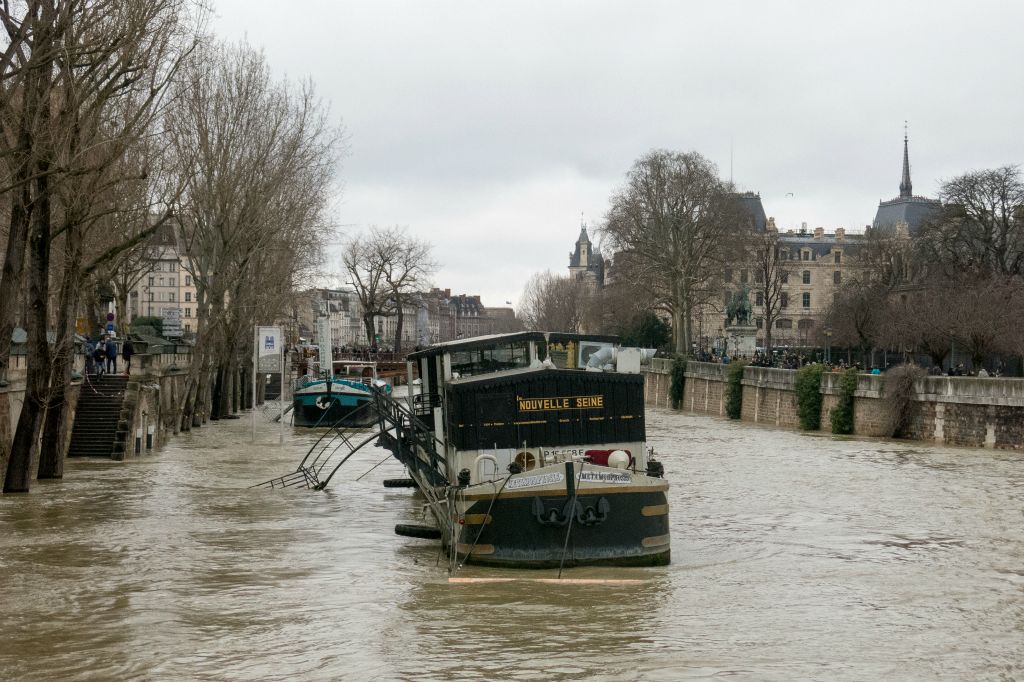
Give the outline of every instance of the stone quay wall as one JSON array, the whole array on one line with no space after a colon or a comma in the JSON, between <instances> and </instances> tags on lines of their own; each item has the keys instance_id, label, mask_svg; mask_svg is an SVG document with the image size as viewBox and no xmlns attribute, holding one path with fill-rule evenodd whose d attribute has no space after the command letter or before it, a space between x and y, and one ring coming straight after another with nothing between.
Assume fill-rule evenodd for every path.
<instances>
[{"instance_id":1,"label":"stone quay wall","mask_svg":"<svg viewBox=\"0 0 1024 682\"><path fill-rule=\"evenodd\" d=\"M912 439L942 444L1024 450L1024 379L957 377L928 377L917 381L907 434ZM749 422L791 428L799 428L794 370L746 367L742 381L743 406L741 420ZM687 365L682 408L685 412L723 417L727 365L689 361ZM865 436L885 436L889 416L884 399L885 376L861 374L854 395L854 433ZM656 360L645 370L648 405L667 406L670 384L671 360ZM839 402L839 373L826 372L822 377L820 390L822 394L821 429L829 431L831 412Z\"/></svg>"},{"instance_id":2,"label":"stone quay wall","mask_svg":"<svg viewBox=\"0 0 1024 682\"><path fill-rule=\"evenodd\" d=\"M170 353L138 354L133 359L133 367L118 427L123 442L115 447L110 457L119 460L138 455L161 446L176 427L176 410L182 399L187 368L191 359L191 353ZM23 356L13 355L8 375L8 385L0 388L0 439L9 444L13 438L24 400L26 371ZM69 448L75 409L84 384L78 379L67 388L66 398L74 407L68 413L64 431L63 449L66 454ZM84 356L77 355L73 367L78 372L84 372Z\"/></svg>"},{"instance_id":3,"label":"stone quay wall","mask_svg":"<svg viewBox=\"0 0 1024 682\"><path fill-rule=\"evenodd\" d=\"M133 360L138 369L134 368L126 392L121 421L118 426L119 442L115 446L112 458L119 460L140 455L163 446L170 434L176 432L177 406L181 404L191 353L171 353L138 354Z\"/></svg>"}]
</instances>

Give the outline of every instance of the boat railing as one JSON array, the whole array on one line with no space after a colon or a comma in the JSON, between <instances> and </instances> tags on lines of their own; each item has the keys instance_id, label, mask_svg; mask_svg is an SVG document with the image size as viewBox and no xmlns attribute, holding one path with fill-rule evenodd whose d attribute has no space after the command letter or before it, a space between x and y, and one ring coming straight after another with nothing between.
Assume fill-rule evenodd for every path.
<instances>
[{"instance_id":1,"label":"boat railing","mask_svg":"<svg viewBox=\"0 0 1024 682\"><path fill-rule=\"evenodd\" d=\"M313 489L323 489L343 464L358 451L369 443L382 439L392 440L398 449L400 457L408 454L415 455L416 447L426 453L431 465L430 479L438 485L443 485L448 482L447 463L436 447L441 443L427 425L405 405L403 400L393 398L384 387L371 387L374 399L363 404L334 423L309 449L295 471L254 486L271 488L301 486ZM360 415L361 411L375 409L379 428L361 441L355 442L352 437L358 427L343 427L342 421Z\"/></svg>"},{"instance_id":2,"label":"boat railing","mask_svg":"<svg viewBox=\"0 0 1024 682\"><path fill-rule=\"evenodd\" d=\"M434 408L441 406L441 397L439 393L421 393L413 396L413 412L418 417L430 417L433 413Z\"/></svg>"}]
</instances>

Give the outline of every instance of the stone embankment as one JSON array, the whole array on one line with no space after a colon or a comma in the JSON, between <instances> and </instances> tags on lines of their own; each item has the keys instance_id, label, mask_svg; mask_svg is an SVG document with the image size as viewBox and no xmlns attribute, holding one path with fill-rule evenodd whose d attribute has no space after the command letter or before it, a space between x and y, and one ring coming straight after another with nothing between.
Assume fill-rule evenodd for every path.
<instances>
[{"instance_id":1,"label":"stone embankment","mask_svg":"<svg viewBox=\"0 0 1024 682\"><path fill-rule=\"evenodd\" d=\"M1012 449L1024 449L1024 379L957 377L928 377L917 381L907 435L917 440L955 445ZM742 421L799 429L797 399L794 387L796 371L771 368L746 367L742 381ZM718 416L725 416L726 366L710 363L688 362L681 409L686 412ZM859 374L854 399L854 434L868 436L884 436L888 417L884 400L885 376ZM649 405L668 406L672 360L655 359L645 371L646 400ZM823 430L829 428L831 412L839 401L839 373L824 373L821 382L822 399L821 422Z\"/></svg>"},{"instance_id":2,"label":"stone embankment","mask_svg":"<svg viewBox=\"0 0 1024 682\"><path fill-rule=\"evenodd\" d=\"M140 352L133 358L131 375L124 389L124 397L117 427L118 436L111 448L110 457L118 460L137 455L160 446L175 429L176 417L176 406L180 405L187 368L191 360L191 347L167 342L162 346L154 347L151 352ZM9 385L0 387L0 437L10 443L19 418L25 391L25 356L14 354L8 374ZM95 389L86 379L72 382L65 397L75 405ZM63 447L66 455L70 446L74 411L68 413L68 422L65 427L66 439ZM84 373L84 357L78 354L74 367L77 372Z\"/></svg>"}]
</instances>

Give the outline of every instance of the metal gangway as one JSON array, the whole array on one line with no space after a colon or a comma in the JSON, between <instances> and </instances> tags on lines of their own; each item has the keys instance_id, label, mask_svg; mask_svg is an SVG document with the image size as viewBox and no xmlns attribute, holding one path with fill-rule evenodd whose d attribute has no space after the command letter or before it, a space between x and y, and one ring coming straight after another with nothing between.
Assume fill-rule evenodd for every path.
<instances>
[{"instance_id":1,"label":"metal gangway","mask_svg":"<svg viewBox=\"0 0 1024 682\"><path fill-rule=\"evenodd\" d=\"M315 490L324 489L342 465L364 446L378 441L389 450L408 468L420 471L424 479L436 486L445 486L449 481L446 460L436 449L440 442L422 418L432 407L431 396L415 396L412 406L392 396L381 388L372 386L373 399L342 418L349 419L360 416L364 410L374 410L376 417L376 429L359 441L359 435L365 435L365 427L344 427L339 419L310 448L295 471L250 487L273 488L303 487ZM429 463L418 457L417 452L426 453Z\"/></svg>"}]
</instances>

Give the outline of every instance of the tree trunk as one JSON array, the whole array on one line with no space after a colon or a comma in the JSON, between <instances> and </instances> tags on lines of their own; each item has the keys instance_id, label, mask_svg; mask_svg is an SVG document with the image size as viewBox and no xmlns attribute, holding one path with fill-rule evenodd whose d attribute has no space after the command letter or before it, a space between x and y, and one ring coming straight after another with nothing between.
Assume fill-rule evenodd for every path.
<instances>
[{"instance_id":1,"label":"tree trunk","mask_svg":"<svg viewBox=\"0 0 1024 682\"><path fill-rule=\"evenodd\" d=\"M126 289L125 291L116 294L115 302L117 318L120 327L125 335L130 331L130 325L128 311L128 293ZM89 326L85 335L91 334L93 321L89 321Z\"/></svg>"},{"instance_id":2,"label":"tree trunk","mask_svg":"<svg viewBox=\"0 0 1024 682\"><path fill-rule=\"evenodd\" d=\"M48 285L50 245L50 214L49 161L40 158L36 168L38 176L33 182L36 190L31 233L29 237L29 311L27 349L27 376L24 402L12 443L10 457L4 483L4 493L29 492L34 459L38 450L38 438L42 420L42 415L48 396L51 360L47 336L48 310ZM41 110L39 118L48 119L48 114Z\"/></svg>"},{"instance_id":3,"label":"tree trunk","mask_svg":"<svg viewBox=\"0 0 1024 682\"><path fill-rule=\"evenodd\" d=\"M21 282L24 272L24 261L29 224L31 220L31 193L29 184L25 182L20 192L12 193L10 226L4 263L0 277L0 290L7 293L0 297L0 379L7 381L13 330L20 297L15 292L22 291ZM10 451L10 438L0 438L0 482L5 478ZM23 172L19 170L19 177L27 178L27 169ZM4 414L9 415L9 409Z\"/></svg>"},{"instance_id":4,"label":"tree trunk","mask_svg":"<svg viewBox=\"0 0 1024 682\"><path fill-rule=\"evenodd\" d=\"M692 321L691 317L692 309L689 300L684 301L684 308L682 316L683 330L683 348L682 352L685 354L690 354L692 347L692 329L691 331Z\"/></svg>"},{"instance_id":5,"label":"tree trunk","mask_svg":"<svg viewBox=\"0 0 1024 682\"><path fill-rule=\"evenodd\" d=\"M375 339L375 331L373 323L374 314L367 314L363 316L364 325L367 335L367 341L369 346L374 345Z\"/></svg>"},{"instance_id":6,"label":"tree trunk","mask_svg":"<svg viewBox=\"0 0 1024 682\"><path fill-rule=\"evenodd\" d=\"M223 413L222 411L223 407L222 402L224 379L224 368L218 365L213 380L211 392L210 409L210 420L219 420Z\"/></svg>"},{"instance_id":7,"label":"tree trunk","mask_svg":"<svg viewBox=\"0 0 1024 682\"><path fill-rule=\"evenodd\" d=\"M393 346L393 350L397 357L401 352L401 348L403 327L404 315L401 307L399 304L397 312L396 329L395 338Z\"/></svg>"},{"instance_id":8,"label":"tree trunk","mask_svg":"<svg viewBox=\"0 0 1024 682\"><path fill-rule=\"evenodd\" d=\"M82 242L82 227L72 223L66 231L66 260L61 287L53 366L50 376L50 395L44 422L38 474L39 479L62 478L67 433L68 413L72 409L66 399L67 389L70 384L74 358L74 332L80 280L79 272Z\"/></svg>"},{"instance_id":9,"label":"tree trunk","mask_svg":"<svg viewBox=\"0 0 1024 682\"><path fill-rule=\"evenodd\" d=\"M673 323L673 334L675 341L674 348L676 354L682 354L685 352L683 338L683 327L682 314L678 307L673 309L672 313Z\"/></svg>"}]
</instances>

